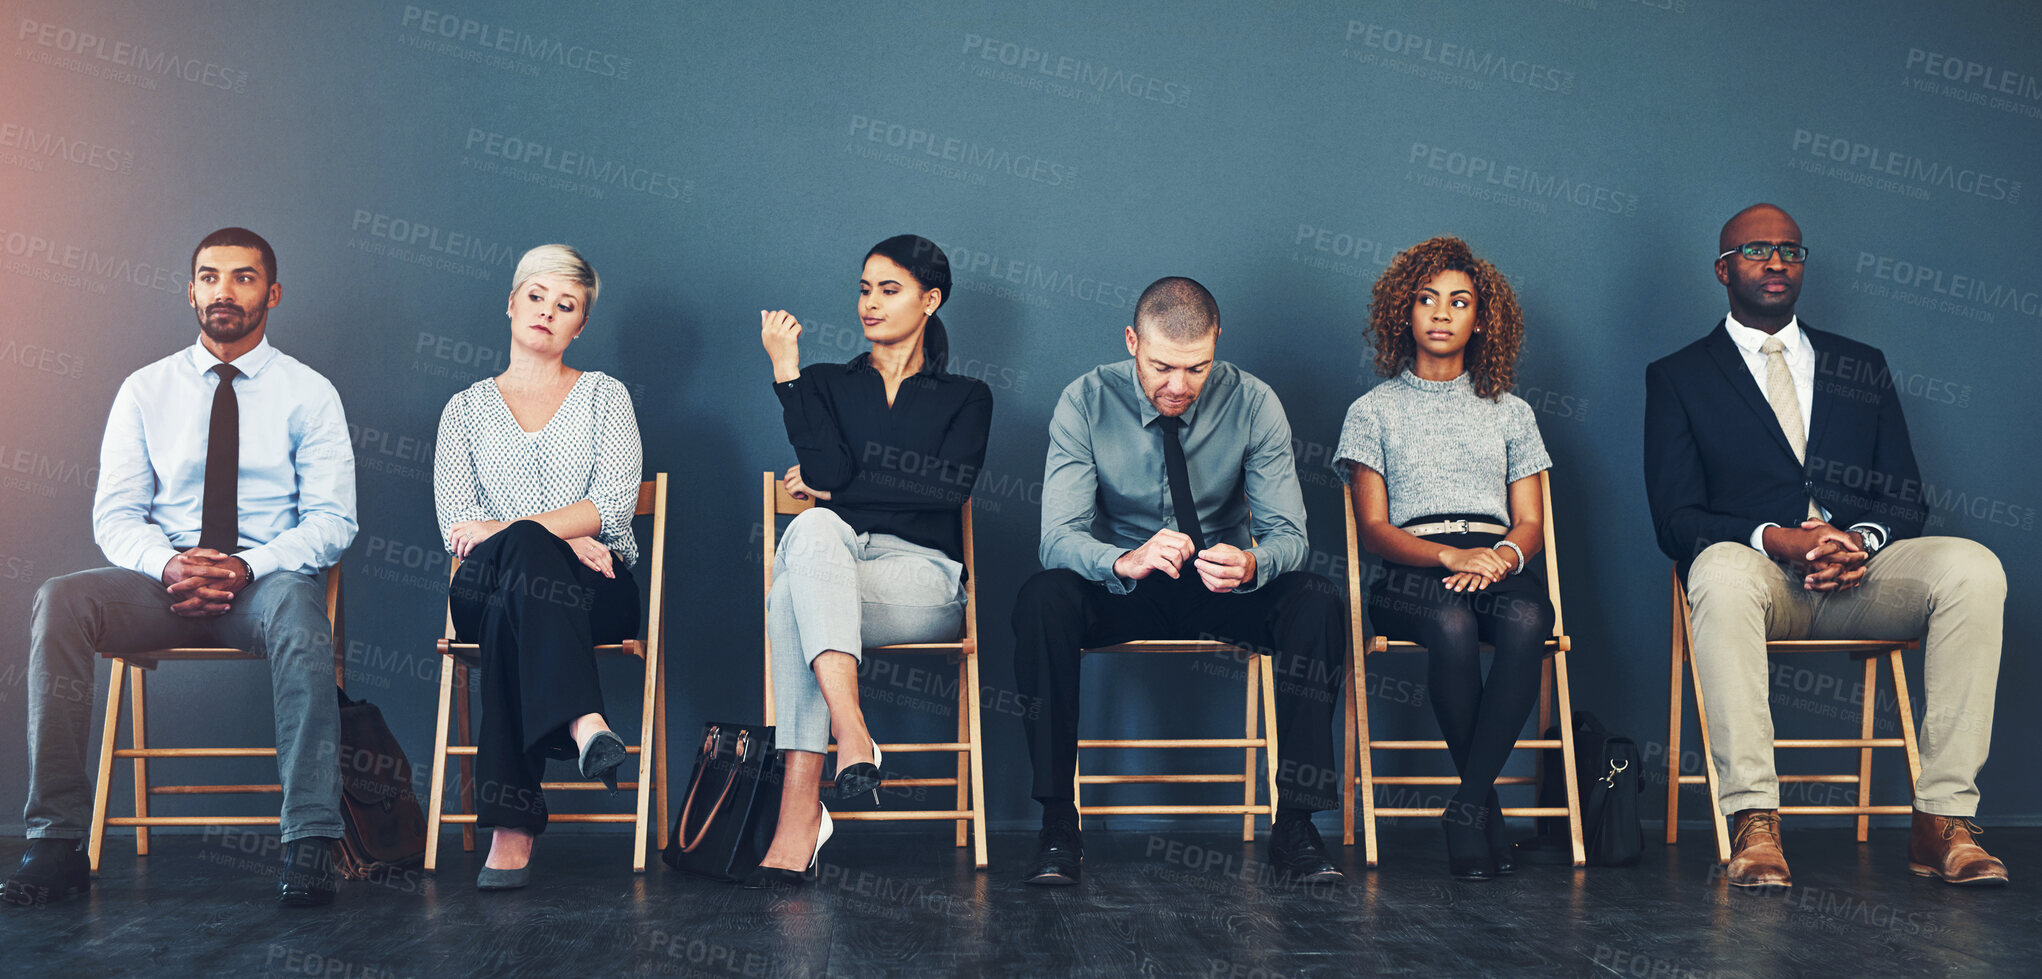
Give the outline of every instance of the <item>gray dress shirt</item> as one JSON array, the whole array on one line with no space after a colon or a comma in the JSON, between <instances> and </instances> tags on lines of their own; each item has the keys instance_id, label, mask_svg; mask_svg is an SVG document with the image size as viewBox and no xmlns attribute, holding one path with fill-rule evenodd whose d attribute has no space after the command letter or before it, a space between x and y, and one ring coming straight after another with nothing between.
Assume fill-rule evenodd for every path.
<instances>
[{"instance_id":1,"label":"gray dress shirt","mask_svg":"<svg viewBox=\"0 0 2042 979\"><path fill-rule=\"evenodd\" d=\"M1092 369L1065 388L1051 419L1042 503L1040 560L1045 569L1069 569L1119 595L1131 592L1138 582L1115 575L1112 565L1121 555L1146 543L1159 529L1177 526L1164 460L1159 414L1140 390L1132 359ZM1199 397L1185 414L1182 438L1192 490L1208 545L1223 542L1246 550L1254 541L1257 563L1255 577L1239 590L1247 591L1302 565L1307 554L1306 515L1296 474L1290 427L1277 396L1266 384L1230 364L1217 361Z\"/></svg>"}]
</instances>

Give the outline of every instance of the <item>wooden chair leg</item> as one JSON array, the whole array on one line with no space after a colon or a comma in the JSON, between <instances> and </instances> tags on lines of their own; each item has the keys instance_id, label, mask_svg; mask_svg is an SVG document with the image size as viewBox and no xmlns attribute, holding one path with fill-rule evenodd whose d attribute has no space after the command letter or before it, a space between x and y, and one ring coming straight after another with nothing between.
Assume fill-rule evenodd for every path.
<instances>
[{"instance_id":1,"label":"wooden chair leg","mask_svg":"<svg viewBox=\"0 0 2042 979\"><path fill-rule=\"evenodd\" d=\"M466 665L456 662L455 667L455 710L457 721L458 745L470 746L474 744L470 722L470 682L472 674ZM476 812L474 800L474 755L463 755L458 759L461 812L472 815ZM471 822L462 825L462 839L464 852L473 852L476 840L476 825Z\"/></svg>"},{"instance_id":2,"label":"wooden chair leg","mask_svg":"<svg viewBox=\"0 0 2042 979\"><path fill-rule=\"evenodd\" d=\"M1355 692L1357 742L1355 746L1360 773L1358 790L1366 867L1375 868L1378 864L1378 848L1375 791L1369 715L1369 700L1365 665L1366 647L1361 647L1353 657L1351 684Z\"/></svg>"},{"instance_id":3,"label":"wooden chair leg","mask_svg":"<svg viewBox=\"0 0 2042 979\"><path fill-rule=\"evenodd\" d=\"M115 658L111 665L105 713L102 726L99 764L95 788L93 814L88 843L88 855L90 868L96 872L100 865L109 804L112 772L115 759L127 662Z\"/></svg>"},{"instance_id":4,"label":"wooden chair leg","mask_svg":"<svg viewBox=\"0 0 2042 979\"><path fill-rule=\"evenodd\" d=\"M139 667L129 667L131 690L131 744L136 749L147 748L147 731L145 671ZM135 805L135 814L139 819L149 816L149 791L148 758L138 756L132 759ZM137 825L135 831L137 856L146 856L149 852L150 830L146 825Z\"/></svg>"},{"instance_id":5,"label":"wooden chair leg","mask_svg":"<svg viewBox=\"0 0 2042 979\"><path fill-rule=\"evenodd\" d=\"M1877 656L1866 656L1864 660L1863 701L1861 708L1861 739L1868 740L1873 737L1877 684ZM1873 749L1868 745L1861 747L1857 780L1857 805L1861 810L1870 807L1870 784ZM1868 841L1869 815L1862 812L1856 818L1856 839L1861 844Z\"/></svg>"},{"instance_id":6,"label":"wooden chair leg","mask_svg":"<svg viewBox=\"0 0 2042 979\"><path fill-rule=\"evenodd\" d=\"M1911 801L1915 800L1915 793L1921 779L1921 762L1910 691L1904 668L1904 663L1901 650L1896 648L1889 651L1887 658L1896 693L1896 704L1900 728L1909 771L1909 792ZM1869 712L1874 706L1869 698L1865 709Z\"/></svg>"},{"instance_id":7,"label":"wooden chair leg","mask_svg":"<svg viewBox=\"0 0 2042 979\"><path fill-rule=\"evenodd\" d=\"M983 870L988 866L983 759L983 745L980 710L980 684L977 655L974 648L966 658L970 756L971 801L973 814L974 855L976 869Z\"/></svg>"},{"instance_id":8,"label":"wooden chair leg","mask_svg":"<svg viewBox=\"0 0 2042 979\"><path fill-rule=\"evenodd\" d=\"M959 689L956 704L957 717L956 732L956 742L969 744L968 704L966 667L964 661L965 655L961 652L957 659ZM969 751L958 751L955 757L955 811L965 811L968 805ZM961 848L967 845L970 826L969 818L961 817L955 821L954 830L955 846Z\"/></svg>"},{"instance_id":9,"label":"wooden chair leg","mask_svg":"<svg viewBox=\"0 0 2042 979\"><path fill-rule=\"evenodd\" d=\"M435 871L439 849L447 770L450 713L452 704L456 665L452 657L443 655L436 718L434 754L432 760L432 779L430 787L424 867L427 872Z\"/></svg>"},{"instance_id":10,"label":"wooden chair leg","mask_svg":"<svg viewBox=\"0 0 2042 979\"><path fill-rule=\"evenodd\" d=\"M1272 656L1262 667L1262 739L1270 743L1263 750L1262 757L1269 770L1269 829L1276 829L1276 771L1283 763L1283 745L1276 739L1276 657ZM1319 773L1314 772L1312 777L1317 778Z\"/></svg>"},{"instance_id":11,"label":"wooden chair leg","mask_svg":"<svg viewBox=\"0 0 2042 979\"><path fill-rule=\"evenodd\" d=\"M1721 810L1719 781L1714 765L1704 694L1691 644L1691 628L1687 608L1677 608L1682 633L1697 719L1709 808L1717 845L1718 863L1727 863L1730 856L1730 845L1727 819Z\"/></svg>"},{"instance_id":12,"label":"wooden chair leg","mask_svg":"<svg viewBox=\"0 0 2042 979\"><path fill-rule=\"evenodd\" d=\"M651 834L650 807L654 778L651 770L658 763L661 749L655 742L654 730L657 724L657 689L660 665L660 652L657 644L648 644L645 648L642 677L640 738L633 843L633 871L642 873L646 866L647 844Z\"/></svg>"},{"instance_id":13,"label":"wooden chair leg","mask_svg":"<svg viewBox=\"0 0 2042 979\"><path fill-rule=\"evenodd\" d=\"M1357 783L1356 766L1357 728L1357 715L1356 692L1351 678L1342 684L1344 688L1342 752L1343 762L1341 783L1342 787L1342 845L1351 847L1355 841L1355 788Z\"/></svg>"},{"instance_id":14,"label":"wooden chair leg","mask_svg":"<svg viewBox=\"0 0 2042 979\"><path fill-rule=\"evenodd\" d=\"M1559 705L1563 771L1560 775L1566 789L1572 863L1576 868L1585 866L1585 851L1582 813L1579 795L1578 768L1571 707L1571 688L1566 665L1566 651L1559 651L1549 661Z\"/></svg>"},{"instance_id":15,"label":"wooden chair leg","mask_svg":"<svg viewBox=\"0 0 2042 979\"><path fill-rule=\"evenodd\" d=\"M1252 739L1256 737L1259 704L1261 656L1250 653L1246 656L1245 711L1245 739ZM1256 801L1256 749L1251 746L1244 748L1244 772L1243 779L1244 805L1252 807ZM1254 833L1254 814L1246 811L1242 817L1242 838L1244 842L1252 842ZM1276 763L1273 754L1269 759L1272 772ZM1272 813L1274 810L1274 800L1272 795Z\"/></svg>"},{"instance_id":16,"label":"wooden chair leg","mask_svg":"<svg viewBox=\"0 0 2042 979\"><path fill-rule=\"evenodd\" d=\"M1678 839L1678 816L1680 800L1680 774L1682 719L1685 696L1685 635L1681 592L1677 576L1672 594L1670 650L1669 726L1665 745L1667 757L1667 794L1664 832L1666 845L1675 845Z\"/></svg>"},{"instance_id":17,"label":"wooden chair leg","mask_svg":"<svg viewBox=\"0 0 2042 979\"><path fill-rule=\"evenodd\" d=\"M657 693L655 741L660 751L657 762L652 769L657 780L655 805L657 809L656 836L658 848L663 852L670 842L671 812L669 804L669 772L672 760L667 755L669 744L667 737L667 699L664 655L657 671L656 685Z\"/></svg>"}]
</instances>

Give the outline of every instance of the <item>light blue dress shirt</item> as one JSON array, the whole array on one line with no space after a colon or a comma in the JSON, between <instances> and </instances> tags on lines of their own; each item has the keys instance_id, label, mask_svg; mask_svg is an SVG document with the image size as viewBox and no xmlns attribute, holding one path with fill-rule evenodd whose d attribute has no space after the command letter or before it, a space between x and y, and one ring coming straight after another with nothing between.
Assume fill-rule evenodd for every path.
<instances>
[{"instance_id":1,"label":"light blue dress shirt","mask_svg":"<svg viewBox=\"0 0 2042 979\"><path fill-rule=\"evenodd\" d=\"M266 339L232 363L242 373L234 379L241 434L237 488L240 555L257 579L279 569L311 574L336 563L357 532L354 457L340 399L331 382L306 365L274 349ZM178 552L197 545L200 536L211 409L219 377L212 369L220 362L201 342L131 373L116 395L103 439L93 518L94 537L111 564L160 579L165 566Z\"/></svg>"},{"instance_id":2,"label":"light blue dress shirt","mask_svg":"<svg viewBox=\"0 0 2042 979\"><path fill-rule=\"evenodd\" d=\"M1112 568L1119 556L1144 544L1161 528L1178 528L1165 468L1158 412L1140 390L1132 359L1095 368L1066 387L1052 415L1041 511L1040 561L1046 569L1067 568L1119 595L1132 591L1138 582L1117 576ZM1304 564L1307 552L1305 515L1288 422L1278 398L1266 384L1226 362L1216 362L1200 395L1183 415L1182 439L1192 491L1207 544L1226 543L1245 550L1254 544L1257 561L1254 579L1237 590L1246 592Z\"/></svg>"}]
</instances>

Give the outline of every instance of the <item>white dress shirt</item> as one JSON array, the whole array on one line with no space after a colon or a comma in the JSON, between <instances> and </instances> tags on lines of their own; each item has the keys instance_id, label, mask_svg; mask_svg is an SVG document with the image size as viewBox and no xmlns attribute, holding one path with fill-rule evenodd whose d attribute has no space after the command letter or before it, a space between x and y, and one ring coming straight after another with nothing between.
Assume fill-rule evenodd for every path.
<instances>
[{"instance_id":1,"label":"white dress shirt","mask_svg":"<svg viewBox=\"0 0 2042 979\"><path fill-rule=\"evenodd\" d=\"M240 428L237 515L240 555L256 579L279 569L311 574L336 563L357 532L354 462L350 438L337 390L322 375L264 341L232 362ZM219 377L212 369L221 362L200 342L128 375L116 395L104 434L93 512L94 537L111 564L160 579L165 566L178 552L197 545L200 538L211 411Z\"/></svg>"},{"instance_id":2,"label":"white dress shirt","mask_svg":"<svg viewBox=\"0 0 2042 979\"><path fill-rule=\"evenodd\" d=\"M1777 333L1771 334L1742 325L1732 313L1725 316L1724 325L1761 393L1768 392L1768 356L1759 349L1768 337L1777 337L1783 344L1783 354L1795 391L1799 409L1804 445L1811 429L1816 355L1811 344L1798 326L1798 317L1792 317ZM1883 525L1862 521L1849 528L1865 536L1874 549L1882 545L1889 534ZM1749 542L1752 547L1763 551L1763 534L1766 528L1780 526L1767 521L1754 530ZM1830 517L1830 511L1817 505L1826 520Z\"/></svg>"}]
</instances>

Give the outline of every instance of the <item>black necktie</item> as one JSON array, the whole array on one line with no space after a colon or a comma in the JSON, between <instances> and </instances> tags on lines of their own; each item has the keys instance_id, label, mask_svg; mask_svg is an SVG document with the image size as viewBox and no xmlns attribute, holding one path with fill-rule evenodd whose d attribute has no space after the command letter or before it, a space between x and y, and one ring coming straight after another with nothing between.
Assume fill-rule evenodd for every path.
<instances>
[{"instance_id":1,"label":"black necktie","mask_svg":"<svg viewBox=\"0 0 2042 979\"><path fill-rule=\"evenodd\" d=\"M219 376L210 418L204 481L201 534L198 546L230 553L238 550L238 498L239 438L238 405L232 382L239 372L235 367L222 363L212 368Z\"/></svg>"},{"instance_id":2,"label":"black necktie","mask_svg":"<svg viewBox=\"0 0 2042 979\"><path fill-rule=\"evenodd\" d=\"M1196 549L1202 551L1206 547L1200 525L1196 503L1191 489L1186 460L1179 434L1184 423L1182 417L1160 416L1157 421L1163 432L1165 464L1179 531L1190 537Z\"/></svg>"}]
</instances>

